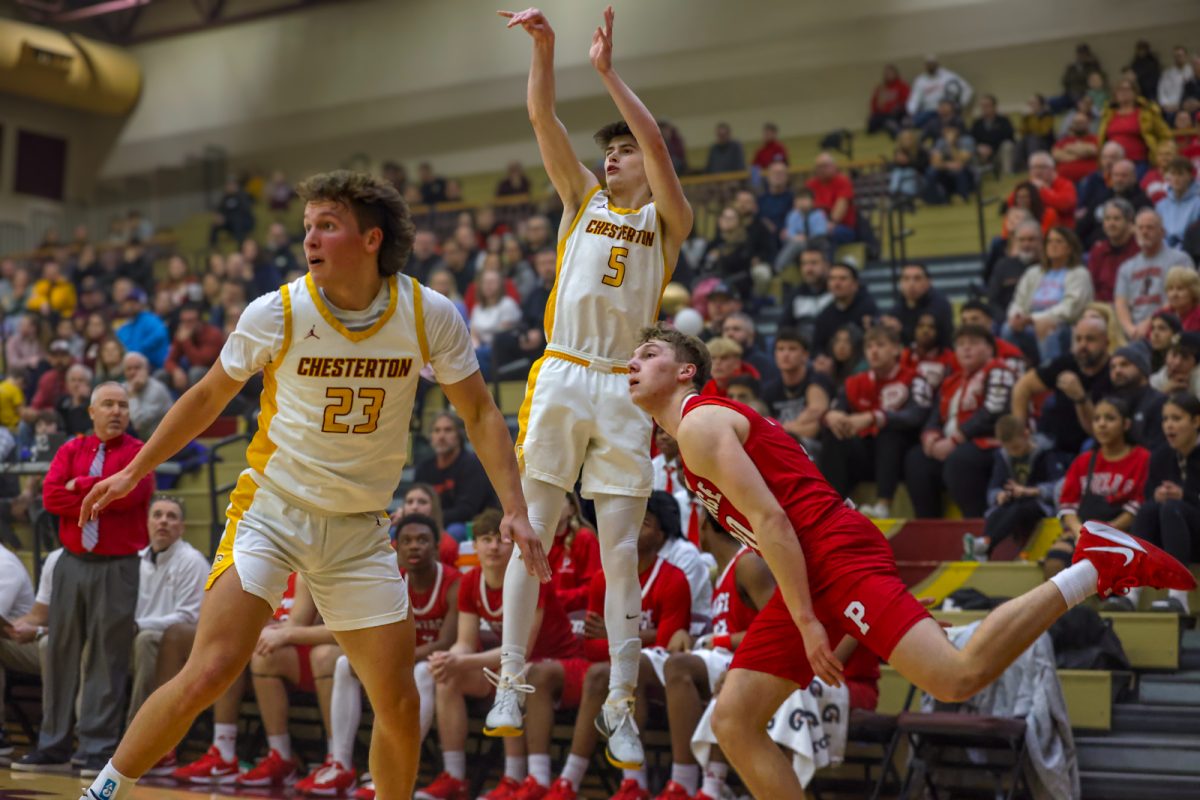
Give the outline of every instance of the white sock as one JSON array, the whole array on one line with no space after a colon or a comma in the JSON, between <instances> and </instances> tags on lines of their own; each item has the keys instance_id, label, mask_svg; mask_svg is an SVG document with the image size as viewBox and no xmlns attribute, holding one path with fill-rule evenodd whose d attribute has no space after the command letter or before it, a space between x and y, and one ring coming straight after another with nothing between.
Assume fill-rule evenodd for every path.
<instances>
[{"instance_id":1,"label":"white sock","mask_svg":"<svg viewBox=\"0 0 1200 800\"><path fill-rule=\"evenodd\" d=\"M520 782L525 779L527 766L525 756L505 756L505 776Z\"/></svg>"},{"instance_id":2,"label":"white sock","mask_svg":"<svg viewBox=\"0 0 1200 800\"><path fill-rule=\"evenodd\" d=\"M725 785L728 772L728 763L711 760L705 770L702 789L705 794L712 798L720 798Z\"/></svg>"},{"instance_id":3,"label":"white sock","mask_svg":"<svg viewBox=\"0 0 1200 800\"><path fill-rule=\"evenodd\" d=\"M237 723L214 723L214 729L213 746L217 748L223 761L227 762L234 761L236 757L236 747L238 731Z\"/></svg>"},{"instance_id":4,"label":"white sock","mask_svg":"<svg viewBox=\"0 0 1200 800\"><path fill-rule=\"evenodd\" d=\"M1097 593L1098 572L1095 566L1089 561L1085 559L1075 563L1053 576L1049 579L1059 590L1067 604L1068 608L1073 608L1092 595Z\"/></svg>"},{"instance_id":5,"label":"white sock","mask_svg":"<svg viewBox=\"0 0 1200 800\"><path fill-rule=\"evenodd\" d=\"M414 667L414 676L420 700L419 722L422 741L430 731L434 717L436 696L435 681L428 661L421 661Z\"/></svg>"},{"instance_id":6,"label":"white sock","mask_svg":"<svg viewBox=\"0 0 1200 800\"><path fill-rule=\"evenodd\" d=\"M505 645L501 647L500 662L500 675L518 675L524 670L526 663L526 647L517 645Z\"/></svg>"},{"instance_id":7,"label":"white sock","mask_svg":"<svg viewBox=\"0 0 1200 800\"><path fill-rule=\"evenodd\" d=\"M1189 592L1182 590L1176 590L1172 589L1168 591L1168 597L1177 599L1182 604L1185 614L1190 614L1189 603Z\"/></svg>"},{"instance_id":8,"label":"white sock","mask_svg":"<svg viewBox=\"0 0 1200 800\"><path fill-rule=\"evenodd\" d=\"M331 697L331 735L329 741L329 753L334 760L347 767L352 765L354 742L361 719L362 707L362 691L361 682L354 676L348 659L344 655L339 657L335 665Z\"/></svg>"},{"instance_id":9,"label":"white sock","mask_svg":"<svg viewBox=\"0 0 1200 800\"><path fill-rule=\"evenodd\" d=\"M574 790L578 791L589 764L589 759L570 752L562 771L561 777L569 782Z\"/></svg>"},{"instance_id":10,"label":"white sock","mask_svg":"<svg viewBox=\"0 0 1200 800\"><path fill-rule=\"evenodd\" d=\"M623 778L627 780L632 779L636 781L641 788L646 789L648 785L646 769L644 767L639 769L623 769Z\"/></svg>"},{"instance_id":11,"label":"white sock","mask_svg":"<svg viewBox=\"0 0 1200 800\"><path fill-rule=\"evenodd\" d=\"M541 786L546 787L550 786L551 764L550 754L546 753L540 754L528 754L528 771L538 783Z\"/></svg>"},{"instance_id":12,"label":"white sock","mask_svg":"<svg viewBox=\"0 0 1200 800\"><path fill-rule=\"evenodd\" d=\"M699 764L686 764L672 763L671 780L683 786L689 795L694 795L697 791L700 775Z\"/></svg>"},{"instance_id":13,"label":"white sock","mask_svg":"<svg viewBox=\"0 0 1200 800\"><path fill-rule=\"evenodd\" d=\"M268 736L268 747L276 751L284 761L292 759L292 752L290 734L285 733L277 736Z\"/></svg>"},{"instance_id":14,"label":"white sock","mask_svg":"<svg viewBox=\"0 0 1200 800\"><path fill-rule=\"evenodd\" d=\"M465 779L465 751L443 751L444 768L446 773L452 777L460 781Z\"/></svg>"},{"instance_id":15,"label":"white sock","mask_svg":"<svg viewBox=\"0 0 1200 800\"><path fill-rule=\"evenodd\" d=\"M616 644L609 644L611 667L609 685L609 693L605 701L610 704L616 705L632 696L636 687L640 656L642 645L640 638L632 638Z\"/></svg>"},{"instance_id":16,"label":"white sock","mask_svg":"<svg viewBox=\"0 0 1200 800\"><path fill-rule=\"evenodd\" d=\"M89 791L86 796L105 798L105 800L124 800L128 795L136 781L121 774L114 768L111 759L92 783Z\"/></svg>"}]
</instances>

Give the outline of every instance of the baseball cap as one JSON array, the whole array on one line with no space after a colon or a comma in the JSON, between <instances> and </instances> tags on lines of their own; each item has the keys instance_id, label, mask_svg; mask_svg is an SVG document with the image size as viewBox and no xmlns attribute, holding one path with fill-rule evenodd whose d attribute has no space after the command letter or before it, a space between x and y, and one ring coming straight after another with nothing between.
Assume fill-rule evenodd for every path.
<instances>
[{"instance_id":1,"label":"baseball cap","mask_svg":"<svg viewBox=\"0 0 1200 800\"><path fill-rule=\"evenodd\" d=\"M147 302L147 295L145 291L139 287L133 287L130 291L125 300L135 301L143 304Z\"/></svg>"},{"instance_id":2,"label":"baseball cap","mask_svg":"<svg viewBox=\"0 0 1200 800\"><path fill-rule=\"evenodd\" d=\"M59 339L52 341L48 348L48 352L53 354L56 353L61 353L70 354L70 344L65 340Z\"/></svg>"},{"instance_id":3,"label":"baseball cap","mask_svg":"<svg viewBox=\"0 0 1200 800\"><path fill-rule=\"evenodd\" d=\"M733 297L734 295L728 284L723 281L718 281L712 285L706 296L707 298L711 298L717 296Z\"/></svg>"}]
</instances>

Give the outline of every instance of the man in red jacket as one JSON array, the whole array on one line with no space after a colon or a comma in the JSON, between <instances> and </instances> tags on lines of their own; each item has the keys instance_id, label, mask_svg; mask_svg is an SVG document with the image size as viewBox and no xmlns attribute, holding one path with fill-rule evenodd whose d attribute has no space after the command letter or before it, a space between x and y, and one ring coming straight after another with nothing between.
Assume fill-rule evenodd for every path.
<instances>
[{"instance_id":1,"label":"man in red jacket","mask_svg":"<svg viewBox=\"0 0 1200 800\"><path fill-rule=\"evenodd\" d=\"M43 678L43 719L37 747L12 766L15 771L62 771L70 768L75 702L80 689L80 658L86 650L76 756L84 761L80 772L85 778L98 774L115 750L123 720L125 691L134 636L139 577L138 551L148 545L148 511L153 489L153 475L146 475L128 495L112 503L81 529L78 522L82 500L94 484L126 467L143 445L125 432L129 424L129 398L122 385L109 381L93 390L89 412L93 422L93 433L68 441L55 454L43 486L44 507L59 517L59 536L64 552L56 567L50 613L47 668Z\"/></svg>"},{"instance_id":2,"label":"man in red jacket","mask_svg":"<svg viewBox=\"0 0 1200 800\"><path fill-rule=\"evenodd\" d=\"M1055 210L1062 225L1073 229L1077 199L1077 191L1074 183L1067 179L1058 175L1053 157L1045 151L1038 151L1028 157L1029 180L1038 188L1040 197L1046 206ZM1014 204L1015 188L1006 202L1010 206Z\"/></svg>"}]
</instances>

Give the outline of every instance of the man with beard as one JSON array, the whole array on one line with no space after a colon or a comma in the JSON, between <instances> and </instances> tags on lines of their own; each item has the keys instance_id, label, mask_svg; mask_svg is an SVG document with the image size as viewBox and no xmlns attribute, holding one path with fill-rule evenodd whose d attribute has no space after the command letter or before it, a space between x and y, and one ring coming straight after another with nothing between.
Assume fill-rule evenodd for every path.
<instances>
[{"instance_id":1,"label":"man with beard","mask_svg":"<svg viewBox=\"0 0 1200 800\"><path fill-rule=\"evenodd\" d=\"M1117 275L1120 265L1140 251L1134 232L1134 221L1136 210L1130 202L1123 198L1112 198L1102 205L1102 221L1103 233L1090 248L1087 264L1092 277L1095 301L1112 303Z\"/></svg>"},{"instance_id":2,"label":"man with beard","mask_svg":"<svg viewBox=\"0 0 1200 800\"><path fill-rule=\"evenodd\" d=\"M993 315L1003 319L1006 315L1019 281L1029 267L1039 262L1042 253L1043 239L1041 225L1037 220L1028 219L1018 225L1010 237L1011 243L1011 250L1010 254L998 260L992 270L987 289L987 299L993 310Z\"/></svg>"},{"instance_id":3,"label":"man with beard","mask_svg":"<svg viewBox=\"0 0 1200 800\"><path fill-rule=\"evenodd\" d=\"M1104 203L1115 198L1120 198L1129 202L1136 212L1144 208L1152 208L1153 205L1138 183L1135 163L1127 159L1121 159L1113 164L1107 186L1088 199L1088 205L1080 204L1080 209L1077 213L1076 231L1084 245L1091 247L1103 234L1102 224Z\"/></svg>"},{"instance_id":4,"label":"man with beard","mask_svg":"<svg viewBox=\"0 0 1200 800\"><path fill-rule=\"evenodd\" d=\"M1128 434L1133 443L1144 447L1152 452L1166 441L1162 426L1162 410L1167 396L1151 387L1149 383L1151 368L1149 352L1144 343L1132 343L1120 348L1114 352L1109 361L1109 375L1116 396L1122 398L1129 406L1132 422Z\"/></svg>"},{"instance_id":5,"label":"man with beard","mask_svg":"<svg viewBox=\"0 0 1200 800\"><path fill-rule=\"evenodd\" d=\"M1094 403L1113 392L1113 388L1108 369L1108 334L1106 325L1096 317L1082 317L1073 328L1072 351L1042 366L1029 370L1017 381L1012 394L1012 414L1024 422L1029 419L1031 399L1053 389L1055 395L1043 406L1038 430L1052 440L1059 459L1065 465L1077 455L1087 438Z\"/></svg>"},{"instance_id":6,"label":"man with beard","mask_svg":"<svg viewBox=\"0 0 1200 800\"><path fill-rule=\"evenodd\" d=\"M801 282L788 289L784 299L781 326L795 329L802 335L809 338L813 335L816 317L834 300L827 286L827 282L830 266L827 254L823 248L812 245L802 253L800 260Z\"/></svg>"}]
</instances>

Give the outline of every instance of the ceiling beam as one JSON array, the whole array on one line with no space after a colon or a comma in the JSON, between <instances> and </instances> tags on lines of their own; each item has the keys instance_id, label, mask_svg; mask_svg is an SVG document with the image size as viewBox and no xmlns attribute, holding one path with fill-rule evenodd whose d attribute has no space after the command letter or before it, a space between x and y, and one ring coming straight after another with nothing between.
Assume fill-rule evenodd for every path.
<instances>
[{"instance_id":1,"label":"ceiling beam","mask_svg":"<svg viewBox=\"0 0 1200 800\"><path fill-rule=\"evenodd\" d=\"M74 10L55 13L49 18L48 22L60 24L101 17L125 11L130 11L149 4L154 0L107 0L107 1L79 8Z\"/></svg>"}]
</instances>

